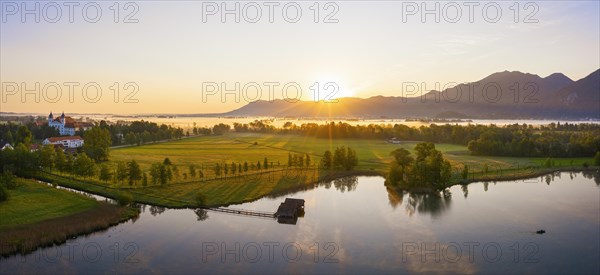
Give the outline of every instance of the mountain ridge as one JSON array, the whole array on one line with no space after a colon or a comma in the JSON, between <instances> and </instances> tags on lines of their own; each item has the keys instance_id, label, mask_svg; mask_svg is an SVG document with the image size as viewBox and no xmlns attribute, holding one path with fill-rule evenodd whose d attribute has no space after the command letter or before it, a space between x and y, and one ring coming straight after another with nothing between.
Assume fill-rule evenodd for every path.
<instances>
[{"instance_id":1,"label":"mountain ridge","mask_svg":"<svg viewBox=\"0 0 600 275\"><path fill-rule=\"evenodd\" d=\"M366 117L377 118L434 117L442 113L477 118L600 118L599 99L600 88L596 89L600 84L600 69L575 82L562 73L554 73L544 77L534 74L517 71L505 71L493 73L478 81L462 83L442 91L425 91L422 96L416 97L388 96L377 95L366 98L347 97L338 99L338 103L330 103L307 101L300 101L293 103L280 99L271 101L259 100L220 115L231 116L324 117Z\"/></svg>"}]
</instances>

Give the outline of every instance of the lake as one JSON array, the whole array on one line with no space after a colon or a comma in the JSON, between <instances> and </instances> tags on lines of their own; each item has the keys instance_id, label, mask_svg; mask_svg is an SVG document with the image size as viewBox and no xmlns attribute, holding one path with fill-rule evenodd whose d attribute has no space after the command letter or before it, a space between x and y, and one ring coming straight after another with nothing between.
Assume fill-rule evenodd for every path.
<instances>
[{"instance_id":1,"label":"lake","mask_svg":"<svg viewBox=\"0 0 600 275\"><path fill-rule=\"evenodd\" d=\"M273 219L234 215L204 210L178 209L144 206L139 218L87 236L81 236L59 246L40 249L26 256L14 256L0 261L0 273L240 273L244 272L261 273L435 273L600 273L600 177L597 172L579 173L563 172L531 179L501 182L479 182L464 186L457 185L440 194L410 194L394 195L388 192L381 177L351 177L320 184L311 189L275 198L264 198L254 202L231 206L235 208L273 212L286 197L305 199L305 215L292 224L282 224ZM536 234L537 230L545 230L545 234Z\"/></svg>"},{"instance_id":2,"label":"lake","mask_svg":"<svg viewBox=\"0 0 600 275\"><path fill-rule=\"evenodd\" d=\"M198 127L211 127L222 122L231 126L235 123L247 124L256 120L264 121L276 127L281 128L286 122L290 122L299 125L307 123L324 124L332 122L343 122L354 126L358 125L381 124L387 125L402 124L412 127L428 126L432 124L443 125L443 124L462 125L474 124L485 125L494 124L500 126L513 124L517 123L537 126L560 122L562 124L566 123L573 124L589 123L598 124L600 121L596 120L554 120L532 119L468 119L449 121L425 121L401 119L357 119L335 118L323 119L313 118L293 118L271 117L219 117L197 116L153 116L139 115L125 116L106 114L71 114L74 119L85 121L99 121L104 120L115 123L119 121L126 122L138 121L142 120L176 127L180 127L186 130L193 128L194 124ZM20 113L11 114L11 115L20 116L40 116L45 118L48 114Z\"/></svg>"}]
</instances>

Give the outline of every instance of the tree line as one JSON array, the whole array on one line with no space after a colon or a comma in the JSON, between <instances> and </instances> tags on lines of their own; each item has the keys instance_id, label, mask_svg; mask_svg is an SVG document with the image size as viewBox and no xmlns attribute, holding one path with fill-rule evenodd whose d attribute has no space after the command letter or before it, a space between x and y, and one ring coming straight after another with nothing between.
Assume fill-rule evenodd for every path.
<instances>
[{"instance_id":1,"label":"tree line","mask_svg":"<svg viewBox=\"0 0 600 275\"><path fill-rule=\"evenodd\" d=\"M242 132L255 132L281 134L296 134L322 138L329 138L388 139L395 138L399 140L418 141L437 143L447 143L467 146L471 154L482 155L526 157L590 157L600 150L600 125L589 123L574 124L570 123L553 123L536 127L526 124L515 124L502 126L490 125L456 125L448 124L442 125L432 124L428 126L412 127L401 124L386 124L352 125L343 122L323 124L309 123L298 125L288 121L280 128L276 128L266 122L256 121L249 124L234 124L234 130Z\"/></svg>"}]
</instances>

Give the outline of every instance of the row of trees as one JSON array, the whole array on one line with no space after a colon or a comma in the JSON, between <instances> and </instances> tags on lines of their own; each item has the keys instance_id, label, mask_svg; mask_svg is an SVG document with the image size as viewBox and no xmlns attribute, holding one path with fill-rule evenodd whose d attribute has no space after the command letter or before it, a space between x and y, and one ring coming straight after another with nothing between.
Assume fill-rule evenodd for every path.
<instances>
[{"instance_id":1,"label":"row of trees","mask_svg":"<svg viewBox=\"0 0 600 275\"><path fill-rule=\"evenodd\" d=\"M290 167L310 167L310 166L312 162L311 158L309 154L296 154L288 153L288 161L287 166Z\"/></svg>"},{"instance_id":2,"label":"row of trees","mask_svg":"<svg viewBox=\"0 0 600 275\"><path fill-rule=\"evenodd\" d=\"M331 169L340 170L353 170L358 163L358 158L355 150L354 150L349 147L341 146L343 147L336 147L336 148L333 154L328 150L325 151L321 160L320 166L324 169L331 170Z\"/></svg>"},{"instance_id":3,"label":"row of trees","mask_svg":"<svg viewBox=\"0 0 600 275\"><path fill-rule=\"evenodd\" d=\"M306 135L321 138L349 138L388 139L394 137L401 140L417 140L438 143L448 143L466 145L473 154L502 156L553 157L590 157L600 150L600 124L586 124L552 123L548 125L536 127L525 124L516 124L499 127L495 125L453 125L449 124L441 125L432 124L428 126L412 127L403 124L385 125L380 124L362 125L351 125L343 122L325 124L307 123L299 126L287 121L282 128L276 128L266 122L259 121L248 124L234 124L234 130L242 132L250 132L294 134Z\"/></svg>"},{"instance_id":4,"label":"row of trees","mask_svg":"<svg viewBox=\"0 0 600 275\"><path fill-rule=\"evenodd\" d=\"M59 133L57 129L53 127L50 127L46 124L40 125L36 124L31 116L27 121L23 121L22 124L15 124L11 122L4 124L0 124L0 134L1 132L0 139L1 139L13 145L20 143L24 143L29 144L35 139L40 140L50 137L59 136Z\"/></svg>"},{"instance_id":5,"label":"row of trees","mask_svg":"<svg viewBox=\"0 0 600 275\"><path fill-rule=\"evenodd\" d=\"M150 142L155 142L160 140L177 139L182 138L184 135L183 128L175 127L163 124L159 125L157 123L144 121L122 122L121 121L111 124L106 121L102 120L97 125L99 128L108 130L111 141L112 146L129 144L132 145L139 145Z\"/></svg>"},{"instance_id":6,"label":"row of trees","mask_svg":"<svg viewBox=\"0 0 600 275\"><path fill-rule=\"evenodd\" d=\"M468 142L468 150L474 154L481 155L508 156L523 157L592 157L596 152L600 151L600 131L544 131L537 133L533 133L525 131L512 130L505 128L490 128L475 139Z\"/></svg>"},{"instance_id":7,"label":"row of trees","mask_svg":"<svg viewBox=\"0 0 600 275\"><path fill-rule=\"evenodd\" d=\"M444 188L451 178L451 166L449 161L445 160L441 152L435 148L433 143L426 142L417 144L414 149L417 155L414 158L409 151L403 148L398 148L390 153L394 158L386 179L386 183L393 185L411 188L418 187L427 187ZM465 166L465 170L463 170L463 177L468 174L468 167Z\"/></svg>"},{"instance_id":8,"label":"row of trees","mask_svg":"<svg viewBox=\"0 0 600 275\"><path fill-rule=\"evenodd\" d=\"M219 177L223 175L226 176L229 174L233 175L245 173L249 171L255 170L256 171L261 170L265 170L274 168L275 164L273 162L269 162L266 156L263 161L258 161L255 163L252 162L250 163L246 161L244 163L238 162L231 162L231 164L221 163L215 163L213 170L216 176ZM276 166L279 166L279 162L277 162Z\"/></svg>"}]
</instances>

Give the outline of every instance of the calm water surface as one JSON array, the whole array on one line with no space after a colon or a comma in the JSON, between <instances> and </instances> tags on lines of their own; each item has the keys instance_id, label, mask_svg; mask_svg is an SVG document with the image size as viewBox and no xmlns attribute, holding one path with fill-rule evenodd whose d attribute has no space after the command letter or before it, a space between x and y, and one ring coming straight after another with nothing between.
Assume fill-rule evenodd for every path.
<instances>
[{"instance_id":1,"label":"calm water surface","mask_svg":"<svg viewBox=\"0 0 600 275\"><path fill-rule=\"evenodd\" d=\"M438 195L418 195L414 194L392 195L386 190L380 177L347 178L319 185L312 189L276 198L267 198L233 207L273 212L286 196L306 199L305 215L293 225L281 224L274 220L189 209L170 209L142 205L141 218L90 235L76 238L63 245L41 249L26 256L15 256L0 261L0 273L28 272L51 273L129 273L133 272L178 273L202 272L215 273L279 273L283 272L304 273L411 273L416 272L473 273L477 272L498 273L600 273L600 178L597 174L563 173L533 179L492 183L476 183L465 186L455 186ZM535 234L543 228L546 234Z\"/></svg>"}]
</instances>

